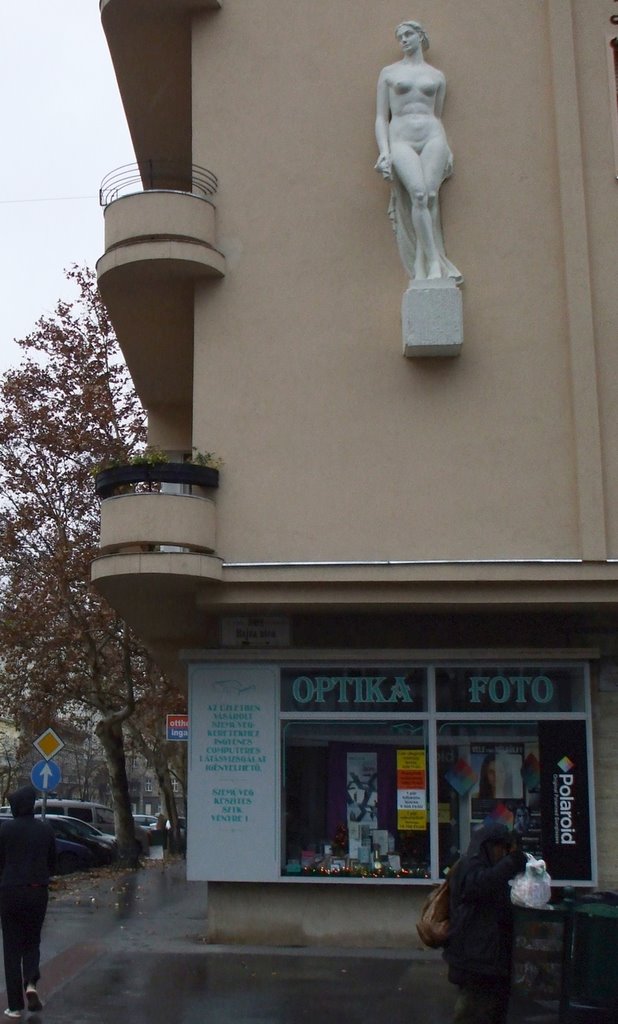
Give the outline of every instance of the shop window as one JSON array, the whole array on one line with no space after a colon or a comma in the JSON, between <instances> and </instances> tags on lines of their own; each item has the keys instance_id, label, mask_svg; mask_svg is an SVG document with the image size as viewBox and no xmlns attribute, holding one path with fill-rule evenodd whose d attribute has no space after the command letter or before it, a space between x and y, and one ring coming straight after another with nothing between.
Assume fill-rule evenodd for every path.
<instances>
[{"instance_id":1,"label":"shop window","mask_svg":"<svg viewBox=\"0 0 618 1024\"><path fill-rule=\"evenodd\" d=\"M441 869L467 849L473 829L493 820L501 821L522 835L525 849L542 857L542 839L540 793L540 768L538 728L535 723L523 722L515 724L482 723L438 724L437 738L438 787L439 855Z\"/></svg>"},{"instance_id":2,"label":"shop window","mask_svg":"<svg viewBox=\"0 0 618 1024\"><path fill-rule=\"evenodd\" d=\"M582 663L479 663L475 665L317 667L281 670L282 768L281 875L418 879L441 877L468 847L473 830L491 821L500 821L521 834L525 850L547 860L554 879L584 884L595 877L591 844L587 671Z\"/></svg>"},{"instance_id":3,"label":"shop window","mask_svg":"<svg viewBox=\"0 0 618 1024\"><path fill-rule=\"evenodd\" d=\"M503 723L437 723L439 858L441 870L466 850L472 831L488 822L499 820L521 836L524 850L548 861L554 879L588 881L592 872L586 730L585 721L572 720Z\"/></svg>"},{"instance_id":4,"label":"shop window","mask_svg":"<svg viewBox=\"0 0 618 1024\"><path fill-rule=\"evenodd\" d=\"M391 878L430 877L430 851L428 818L427 749L427 723L402 719L397 721L364 723L326 722L290 722L283 725L283 874L293 875Z\"/></svg>"}]
</instances>

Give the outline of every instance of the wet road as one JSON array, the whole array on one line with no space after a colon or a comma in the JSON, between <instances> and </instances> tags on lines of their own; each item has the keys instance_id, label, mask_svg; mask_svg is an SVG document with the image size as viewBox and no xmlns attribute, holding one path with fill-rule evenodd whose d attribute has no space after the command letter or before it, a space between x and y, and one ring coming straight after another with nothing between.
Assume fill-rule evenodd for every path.
<instances>
[{"instance_id":1,"label":"wet road","mask_svg":"<svg viewBox=\"0 0 618 1024\"><path fill-rule=\"evenodd\" d=\"M132 1024L162 1024L172 1019L183 1024L290 1024L314 1020L331 1024L364 1024L373 1020L390 1024L451 1024L455 990L448 984L439 955L415 951L298 949L284 950L207 946L202 939L206 912L206 886L184 881L184 863L167 868L151 866L121 881L102 881L78 893L69 893L51 901L44 932L40 991L46 1005L42 1013L28 1016L33 1023L56 1024L69 1020L87 1024L116 1024L119 1014ZM537 1016L537 1022L553 1019Z\"/></svg>"}]
</instances>

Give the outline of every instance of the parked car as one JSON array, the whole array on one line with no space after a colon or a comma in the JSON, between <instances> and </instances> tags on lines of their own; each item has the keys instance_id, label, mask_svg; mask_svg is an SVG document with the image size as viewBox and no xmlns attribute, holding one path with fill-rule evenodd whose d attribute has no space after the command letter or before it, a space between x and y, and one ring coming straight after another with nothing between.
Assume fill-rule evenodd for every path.
<instances>
[{"instance_id":1,"label":"parked car","mask_svg":"<svg viewBox=\"0 0 618 1024\"><path fill-rule=\"evenodd\" d=\"M111 864L117 859L118 853L117 844L114 837L106 835L82 820L65 816L51 815L46 818L58 838L81 844L91 852L94 866L107 866Z\"/></svg>"},{"instance_id":2,"label":"parked car","mask_svg":"<svg viewBox=\"0 0 618 1024\"><path fill-rule=\"evenodd\" d=\"M59 816L68 816L79 819L94 826L104 833L114 837L115 829L114 813L112 809L100 804L87 801L67 800L53 797L46 800L46 817ZM135 837L139 844L142 856L148 857L150 852L149 831L136 822L135 827ZM12 812L9 805L0 807L0 821L3 816L10 816ZM35 812L40 812L42 808L42 800L38 799L35 804Z\"/></svg>"},{"instance_id":3,"label":"parked car","mask_svg":"<svg viewBox=\"0 0 618 1024\"><path fill-rule=\"evenodd\" d=\"M57 868L57 875L63 875L79 871L85 871L91 868L95 862L92 852L82 843L63 838L57 832L55 837ZM3 817L7 817L3 807L0 814L0 825Z\"/></svg>"},{"instance_id":4,"label":"parked car","mask_svg":"<svg viewBox=\"0 0 618 1024\"><path fill-rule=\"evenodd\" d=\"M133 817L135 822L142 827L152 830L156 830L158 821L157 816L149 814L135 814Z\"/></svg>"},{"instance_id":5,"label":"parked car","mask_svg":"<svg viewBox=\"0 0 618 1024\"><path fill-rule=\"evenodd\" d=\"M96 802L67 799L55 797L48 797L46 803L46 816L56 815L69 816L85 821L107 834L113 835L115 830L114 813L112 809ZM11 815L10 805L0 806L0 816ZM43 803L42 799L37 799L35 806L35 811L41 811Z\"/></svg>"},{"instance_id":6,"label":"parked car","mask_svg":"<svg viewBox=\"0 0 618 1024\"><path fill-rule=\"evenodd\" d=\"M80 843L70 841L60 838L57 834L56 841L57 873L63 875L76 872L89 870L93 865L93 856L90 850Z\"/></svg>"}]
</instances>

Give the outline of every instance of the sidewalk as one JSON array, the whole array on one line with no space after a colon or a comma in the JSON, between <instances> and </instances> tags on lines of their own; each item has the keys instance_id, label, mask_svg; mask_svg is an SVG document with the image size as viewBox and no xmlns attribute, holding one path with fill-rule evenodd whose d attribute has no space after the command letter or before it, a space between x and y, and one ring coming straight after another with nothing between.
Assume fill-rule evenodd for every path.
<instances>
[{"instance_id":1,"label":"sidewalk","mask_svg":"<svg viewBox=\"0 0 618 1024\"><path fill-rule=\"evenodd\" d=\"M207 891L203 883L186 883L183 861L169 865L160 862L123 876L64 880L51 899L44 933L41 991L46 1006L43 1015L31 1015L29 1020L58 1024L71 1020L84 1024L116 1024L120 1012L133 1024L167 1024L170 1018L183 1024L291 1024L314 1021L318 1024L365 1024L373 1020L390 1024L451 1024L456 991L446 980L446 967L435 951L308 948L282 949L207 945L204 940ZM535 1021L549 1024L556 1019L537 1013ZM522 1017L511 1024L527 1024L531 1018Z\"/></svg>"}]
</instances>

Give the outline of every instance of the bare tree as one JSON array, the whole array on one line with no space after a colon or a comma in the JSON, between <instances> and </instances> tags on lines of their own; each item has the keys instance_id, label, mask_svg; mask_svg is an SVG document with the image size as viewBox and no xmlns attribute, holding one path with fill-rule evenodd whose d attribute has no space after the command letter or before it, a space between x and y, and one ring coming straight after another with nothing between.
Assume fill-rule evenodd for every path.
<instances>
[{"instance_id":1,"label":"bare tree","mask_svg":"<svg viewBox=\"0 0 618 1024\"><path fill-rule=\"evenodd\" d=\"M19 343L24 354L21 364L5 374L0 383L0 592L4 611L0 620L0 655L3 665L2 697L11 714L35 728L48 726L62 712L78 705L92 715L108 768L119 844L124 862L136 863L137 854L124 755L123 728L133 715L140 696L148 691L154 666L126 625L90 586L90 564L97 550L99 510L92 479L92 467L110 459L125 459L145 444L145 415L136 396L92 274L87 269L73 268L68 275L78 289L75 302L60 302L53 315L40 318L32 334Z\"/></svg>"}]
</instances>

